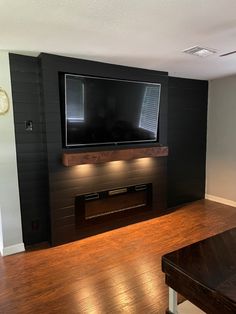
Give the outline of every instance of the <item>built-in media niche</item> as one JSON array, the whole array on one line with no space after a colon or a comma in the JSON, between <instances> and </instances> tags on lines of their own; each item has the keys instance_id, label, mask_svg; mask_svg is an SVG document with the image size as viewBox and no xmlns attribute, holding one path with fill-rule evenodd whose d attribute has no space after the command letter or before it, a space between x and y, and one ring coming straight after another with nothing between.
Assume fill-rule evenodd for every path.
<instances>
[{"instance_id":1,"label":"built-in media niche","mask_svg":"<svg viewBox=\"0 0 236 314\"><path fill-rule=\"evenodd\" d=\"M49 178L50 200L51 238L52 244L58 244L82 238L94 234L160 215L166 208L166 158L168 151L166 144L167 80L167 73L133 68L84 60L41 54L40 61L42 80L42 97L44 108Z\"/></svg>"}]
</instances>

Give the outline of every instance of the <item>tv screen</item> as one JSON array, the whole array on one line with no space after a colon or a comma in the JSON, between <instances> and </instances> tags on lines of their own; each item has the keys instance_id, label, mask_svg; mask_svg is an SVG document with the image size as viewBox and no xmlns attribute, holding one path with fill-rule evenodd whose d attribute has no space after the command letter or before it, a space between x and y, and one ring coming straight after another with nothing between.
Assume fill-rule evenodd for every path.
<instances>
[{"instance_id":1,"label":"tv screen","mask_svg":"<svg viewBox=\"0 0 236 314\"><path fill-rule=\"evenodd\" d=\"M153 142L158 140L158 120L161 88L160 84L147 82L133 81L78 75L65 74L63 76L64 93L63 98L63 107L64 143L66 147L76 147L91 145L118 144L126 143Z\"/></svg>"}]
</instances>

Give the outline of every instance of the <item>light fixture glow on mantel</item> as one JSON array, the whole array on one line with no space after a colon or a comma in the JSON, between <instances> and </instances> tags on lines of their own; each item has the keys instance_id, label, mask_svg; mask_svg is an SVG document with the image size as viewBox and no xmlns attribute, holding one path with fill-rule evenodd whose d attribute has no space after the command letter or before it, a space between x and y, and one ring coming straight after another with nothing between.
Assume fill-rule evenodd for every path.
<instances>
[{"instance_id":1,"label":"light fixture glow on mantel","mask_svg":"<svg viewBox=\"0 0 236 314\"><path fill-rule=\"evenodd\" d=\"M121 160L117 160L119 161L111 161L107 163L107 166L111 169L109 170L115 171L119 171L123 170L125 165L125 161Z\"/></svg>"},{"instance_id":2,"label":"light fixture glow on mantel","mask_svg":"<svg viewBox=\"0 0 236 314\"><path fill-rule=\"evenodd\" d=\"M95 168L95 165L93 164L81 164L83 165L79 165L72 167L71 166L71 171L74 173L75 172L80 175L82 176L86 176L86 177L92 174Z\"/></svg>"},{"instance_id":3,"label":"light fixture glow on mantel","mask_svg":"<svg viewBox=\"0 0 236 314\"><path fill-rule=\"evenodd\" d=\"M182 51L182 52L193 55L200 57L205 57L215 54L217 51L214 49L212 49L196 46L189 48Z\"/></svg>"}]
</instances>

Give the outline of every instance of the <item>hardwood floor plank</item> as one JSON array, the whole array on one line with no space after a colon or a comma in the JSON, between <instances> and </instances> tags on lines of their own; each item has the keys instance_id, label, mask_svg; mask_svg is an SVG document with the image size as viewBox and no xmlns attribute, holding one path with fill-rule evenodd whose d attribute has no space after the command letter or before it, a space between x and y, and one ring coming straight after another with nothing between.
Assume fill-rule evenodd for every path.
<instances>
[{"instance_id":1,"label":"hardwood floor plank","mask_svg":"<svg viewBox=\"0 0 236 314\"><path fill-rule=\"evenodd\" d=\"M164 314L167 307L167 301L168 291L164 281L164 275L161 271L161 255L236 226L236 208L205 200L193 203L181 206L175 211L164 216L141 222L71 243L55 247L32 250L15 255L0 258L0 313L26 314L35 313L83 313L94 314L113 313L157 313Z\"/></svg>"}]
</instances>

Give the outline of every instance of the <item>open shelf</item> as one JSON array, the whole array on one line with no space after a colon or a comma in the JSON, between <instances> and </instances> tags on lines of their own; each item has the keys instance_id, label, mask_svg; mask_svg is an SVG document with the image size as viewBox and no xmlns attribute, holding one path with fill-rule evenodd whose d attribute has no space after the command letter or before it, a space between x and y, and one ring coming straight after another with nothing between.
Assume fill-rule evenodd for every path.
<instances>
[{"instance_id":1,"label":"open shelf","mask_svg":"<svg viewBox=\"0 0 236 314\"><path fill-rule=\"evenodd\" d=\"M164 146L151 146L153 147L130 148L111 150L100 151L78 152L71 152L69 151L63 152L62 160L64 166L72 166L84 164L94 164L107 162L111 161L126 160L130 160L138 158L153 157L161 157L168 156L168 147Z\"/></svg>"}]
</instances>

